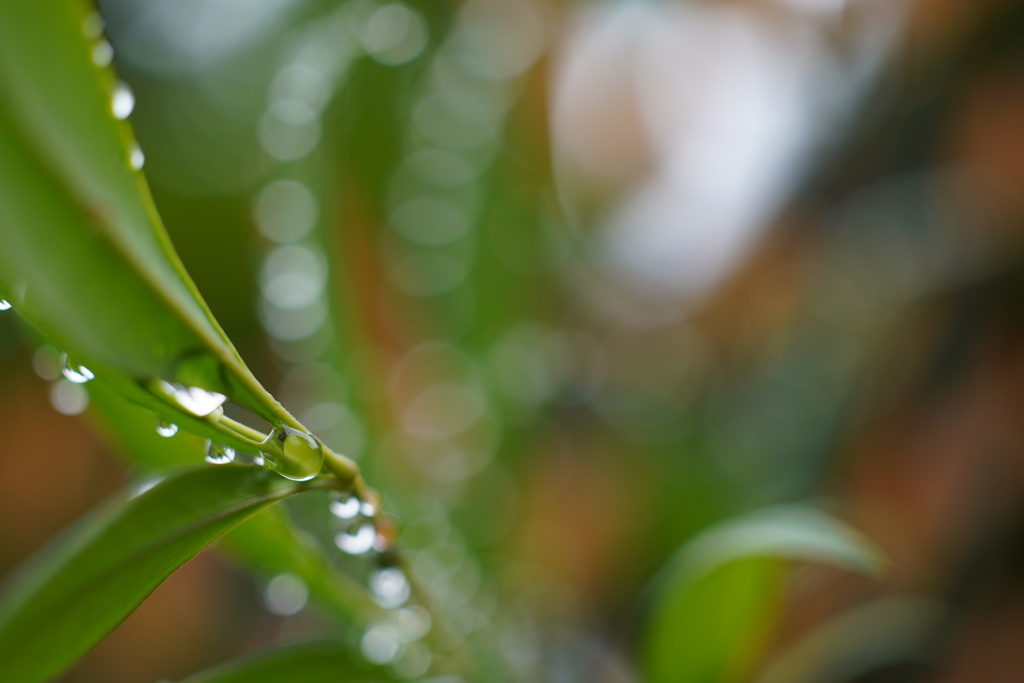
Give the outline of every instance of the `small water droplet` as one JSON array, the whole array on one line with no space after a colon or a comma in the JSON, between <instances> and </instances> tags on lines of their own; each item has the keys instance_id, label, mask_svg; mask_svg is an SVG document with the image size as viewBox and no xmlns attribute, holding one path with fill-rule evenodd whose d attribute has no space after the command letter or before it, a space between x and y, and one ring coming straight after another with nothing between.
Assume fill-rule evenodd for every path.
<instances>
[{"instance_id":1,"label":"small water droplet","mask_svg":"<svg viewBox=\"0 0 1024 683\"><path fill-rule=\"evenodd\" d=\"M129 151L129 164L132 169L137 170L141 170L145 163L145 156L141 149L137 143L133 143Z\"/></svg>"},{"instance_id":2,"label":"small water droplet","mask_svg":"<svg viewBox=\"0 0 1024 683\"><path fill-rule=\"evenodd\" d=\"M206 445L205 460L210 463L218 465L232 462L235 458L235 453L234 449L223 444L218 444L208 439Z\"/></svg>"},{"instance_id":3,"label":"small water droplet","mask_svg":"<svg viewBox=\"0 0 1024 683\"><path fill-rule=\"evenodd\" d=\"M97 39L102 35L105 27L105 23L102 17L98 12L94 12L85 19L82 26L83 34L90 39Z\"/></svg>"},{"instance_id":4,"label":"small water droplet","mask_svg":"<svg viewBox=\"0 0 1024 683\"><path fill-rule=\"evenodd\" d=\"M61 357L61 373L67 380L76 384L84 384L94 378L94 373L84 366L80 365L74 364L69 360L68 356L65 352Z\"/></svg>"},{"instance_id":5,"label":"small water droplet","mask_svg":"<svg viewBox=\"0 0 1024 683\"><path fill-rule=\"evenodd\" d=\"M91 59L96 66L105 67L111 64L114 54L112 46L106 40L102 40L94 46L91 55Z\"/></svg>"},{"instance_id":6,"label":"small water droplet","mask_svg":"<svg viewBox=\"0 0 1024 683\"><path fill-rule=\"evenodd\" d=\"M340 519L348 520L353 518L360 513L361 501L357 498L352 496L341 499L333 500L330 504L330 512Z\"/></svg>"},{"instance_id":7,"label":"small water droplet","mask_svg":"<svg viewBox=\"0 0 1024 683\"><path fill-rule=\"evenodd\" d=\"M186 411L198 417L210 417L217 420L223 412L221 406L226 400L226 396L197 387L186 387L180 384L168 382L164 380L157 380L151 384L151 389L157 394Z\"/></svg>"},{"instance_id":8,"label":"small water droplet","mask_svg":"<svg viewBox=\"0 0 1024 683\"><path fill-rule=\"evenodd\" d=\"M178 432L179 428L176 424L163 421L159 421L157 424L156 430L159 435L166 438L172 437Z\"/></svg>"},{"instance_id":9,"label":"small water droplet","mask_svg":"<svg viewBox=\"0 0 1024 683\"><path fill-rule=\"evenodd\" d=\"M122 120L131 115L135 105L135 98L133 93L127 84L119 80L113 92L111 102L111 110L116 119Z\"/></svg>"},{"instance_id":10,"label":"small water droplet","mask_svg":"<svg viewBox=\"0 0 1024 683\"><path fill-rule=\"evenodd\" d=\"M7 300L1 299L0 300L0 311L3 311L8 310L12 308L12 306Z\"/></svg>"},{"instance_id":11,"label":"small water droplet","mask_svg":"<svg viewBox=\"0 0 1024 683\"><path fill-rule=\"evenodd\" d=\"M344 531L338 533L335 537L335 543L339 549L348 554L357 555L363 554L369 551L373 548L376 538L376 531L374 525L368 523L364 523L357 528L354 532Z\"/></svg>"},{"instance_id":12,"label":"small water droplet","mask_svg":"<svg viewBox=\"0 0 1024 683\"><path fill-rule=\"evenodd\" d=\"M323 465L324 455L322 446L314 437L304 432L288 427L277 427L267 438L264 444L279 443L284 457L279 457L272 453L262 452L267 467L287 478L298 481L305 481L313 478L319 473Z\"/></svg>"},{"instance_id":13,"label":"small water droplet","mask_svg":"<svg viewBox=\"0 0 1024 683\"><path fill-rule=\"evenodd\" d=\"M373 517L377 514L377 510L376 506L372 503L367 501L368 502L362 502L360 509L361 514L366 517Z\"/></svg>"},{"instance_id":14,"label":"small water droplet","mask_svg":"<svg viewBox=\"0 0 1024 683\"><path fill-rule=\"evenodd\" d=\"M411 588L407 578L402 570L394 567L376 570L370 575L369 584L372 599L380 606L386 609L391 609L399 607L407 601L411 593Z\"/></svg>"}]
</instances>

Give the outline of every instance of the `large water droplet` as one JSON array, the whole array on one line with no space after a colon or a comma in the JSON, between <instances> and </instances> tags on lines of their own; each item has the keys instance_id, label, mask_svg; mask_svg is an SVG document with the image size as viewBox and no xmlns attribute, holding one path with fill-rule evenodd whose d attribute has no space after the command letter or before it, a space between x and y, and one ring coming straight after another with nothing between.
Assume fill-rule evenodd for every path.
<instances>
[{"instance_id":1,"label":"large water droplet","mask_svg":"<svg viewBox=\"0 0 1024 683\"><path fill-rule=\"evenodd\" d=\"M298 481L305 481L313 478L319 473L323 465L324 457L323 448L315 438L301 431L288 427L279 427L273 431L264 444L275 442L279 444L283 452L283 458L268 452L261 452L266 466L287 478Z\"/></svg>"},{"instance_id":2,"label":"large water droplet","mask_svg":"<svg viewBox=\"0 0 1024 683\"><path fill-rule=\"evenodd\" d=\"M360 513L361 501L356 497L350 496L343 499L333 500L330 504L330 512L340 519L348 520L353 518Z\"/></svg>"},{"instance_id":3,"label":"large water droplet","mask_svg":"<svg viewBox=\"0 0 1024 683\"><path fill-rule=\"evenodd\" d=\"M127 84L120 80L115 87L111 101L111 110L116 119L122 120L127 118L133 111L135 104L135 98L133 93Z\"/></svg>"},{"instance_id":4,"label":"large water droplet","mask_svg":"<svg viewBox=\"0 0 1024 683\"><path fill-rule=\"evenodd\" d=\"M369 523L364 523L353 532L346 531L340 532L335 536L335 543L339 549L346 553L354 555L364 554L373 548L376 538L376 531L374 525Z\"/></svg>"},{"instance_id":5,"label":"large water droplet","mask_svg":"<svg viewBox=\"0 0 1024 683\"><path fill-rule=\"evenodd\" d=\"M61 357L61 372L67 380L76 384L84 384L94 378L94 373L84 366L75 364L70 361L67 354L65 352Z\"/></svg>"},{"instance_id":6,"label":"large water droplet","mask_svg":"<svg viewBox=\"0 0 1024 683\"><path fill-rule=\"evenodd\" d=\"M376 570L370 575L369 584L372 599L383 608L390 609L400 607L409 599L411 592L409 581L402 570L394 567Z\"/></svg>"},{"instance_id":7,"label":"large water droplet","mask_svg":"<svg viewBox=\"0 0 1024 683\"><path fill-rule=\"evenodd\" d=\"M130 148L129 153L129 165L134 170L140 170L143 168L145 161L145 156L141 149L137 143L133 143Z\"/></svg>"},{"instance_id":8,"label":"large water droplet","mask_svg":"<svg viewBox=\"0 0 1024 683\"><path fill-rule=\"evenodd\" d=\"M198 417L213 416L216 420L223 412L221 406L226 400L226 396L197 387L186 387L177 383L171 383L164 380L156 380L151 386L154 392L186 411Z\"/></svg>"},{"instance_id":9,"label":"large water droplet","mask_svg":"<svg viewBox=\"0 0 1024 683\"><path fill-rule=\"evenodd\" d=\"M223 444L218 444L208 439L206 445L205 460L210 463L218 465L232 462L235 458L235 453L234 449Z\"/></svg>"},{"instance_id":10,"label":"large water droplet","mask_svg":"<svg viewBox=\"0 0 1024 683\"><path fill-rule=\"evenodd\" d=\"M1 299L0 300L0 311L8 310L12 308L12 306L7 300Z\"/></svg>"},{"instance_id":11,"label":"large water droplet","mask_svg":"<svg viewBox=\"0 0 1024 683\"><path fill-rule=\"evenodd\" d=\"M113 49L109 42L103 40L94 45L91 55L91 59L96 66L105 67L111 64L114 54Z\"/></svg>"},{"instance_id":12,"label":"large water droplet","mask_svg":"<svg viewBox=\"0 0 1024 683\"><path fill-rule=\"evenodd\" d=\"M157 424L156 430L159 435L166 438L172 437L178 432L179 428L176 424L163 421L159 421Z\"/></svg>"}]
</instances>

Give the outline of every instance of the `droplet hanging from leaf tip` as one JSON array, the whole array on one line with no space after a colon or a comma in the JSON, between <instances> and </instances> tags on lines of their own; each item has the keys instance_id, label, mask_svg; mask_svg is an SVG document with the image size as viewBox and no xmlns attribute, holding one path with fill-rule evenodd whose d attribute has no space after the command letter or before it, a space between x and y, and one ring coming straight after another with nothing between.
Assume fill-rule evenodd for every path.
<instances>
[{"instance_id":1,"label":"droplet hanging from leaf tip","mask_svg":"<svg viewBox=\"0 0 1024 683\"><path fill-rule=\"evenodd\" d=\"M367 522L360 525L353 531L342 531L335 535L335 543L339 549L348 554L355 555L363 554L374 548L376 537L376 531L373 524Z\"/></svg>"},{"instance_id":2,"label":"droplet hanging from leaf tip","mask_svg":"<svg viewBox=\"0 0 1024 683\"><path fill-rule=\"evenodd\" d=\"M235 458L235 450L223 444L216 443L209 439L206 443L205 460L210 463L218 465L233 462Z\"/></svg>"},{"instance_id":3,"label":"droplet hanging from leaf tip","mask_svg":"<svg viewBox=\"0 0 1024 683\"><path fill-rule=\"evenodd\" d=\"M361 503L360 499L354 496L349 496L333 500L330 504L330 510L333 515L339 519L346 520L352 519L359 514L361 507Z\"/></svg>"},{"instance_id":4,"label":"droplet hanging from leaf tip","mask_svg":"<svg viewBox=\"0 0 1024 683\"><path fill-rule=\"evenodd\" d=\"M176 383L172 383L161 379L157 379L150 383L150 389L157 395L181 409L197 417L206 417L215 421L223 414L222 404L227 400L225 395L208 391L199 387L189 387Z\"/></svg>"},{"instance_id":5,"label":"droplet hanging from leaf tip","mask_svg":"<svg viewBox=\"0 0 1024 683\"><path fill-rule=\"evenodd\" d=\"M61 357L61 373L67 380L76 384L84 384L94 378L94 373L83 365L74 364L69 360L68 356L65 352Z\"/></svg>"},{"instance_id":6,"label":"droplet hanging from leaf tip","mask_svg":"<svg viewBox=\"0 0 1024 683\"><path fill-rule=\"evenodd\" d=\"M162 437L168 438L173 436L178 433L179 428L176 424L163 421L158 421L156 429L157 433Z\"/></svg>"}]
</instances>

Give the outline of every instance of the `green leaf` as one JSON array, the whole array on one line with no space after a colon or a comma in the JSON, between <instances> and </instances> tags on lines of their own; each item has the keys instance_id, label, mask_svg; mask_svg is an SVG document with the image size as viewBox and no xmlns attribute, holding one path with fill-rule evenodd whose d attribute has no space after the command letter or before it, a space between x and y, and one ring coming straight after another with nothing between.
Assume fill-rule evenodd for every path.
<instances>
[{"instance_id":1,"label":"green leaf","mask_svg":"<svg viewBox=\"0 0 1024 683\"><path fill-rule=\"evenodd\" d=\"M129 164L133 136L128 123L115 117L111 102L119 86L112 69L93 65L90 55L99 37L86 35L92 9L80 0L0 3L0 150L0 297L12 303L18 313L77 362L90 368L99 384L108 384L125 397L198 434L253 452L267 435L230 421L197 417L154 389L163 381L223 394L274 425L303 428L254 378L216 321L180 262L156 212L143 175ZM329 467L345 481L358 480L358 469L350 460L328 453ZM290 458L274 441L266 447L279 462Z\"/></svg>"},{"instance_id":2,"label":"green leaf","mask_svg":"<svg viewBox=\"0 0 1024 683\"><path fill-rule=\"evenodd\" d=\"M295 484L263 469L236 465L205 466L169 476L141 494L125 493L66 533L11 580L0 600L0 660L5 679L26 683L49 680L96 644L149 595L163 580L226 531L275 502L302 491L321 486L315 483Z\"/></svg>"},{"instance_id":3,"label":"green leaf","mask_svg":"<svg viewBox=\"0 0 1024 683\"><path fill-rule=\"evenodd\" d=\"M288 573L295 575L307 585L314 600L338 619L366 629L380 612L380 608L370 600L366 588L331 565L319 544L291 523L285 510L273 506L245 521L227 534L221 543L227 551L264 576ZM200 461L202 449L200 441L182 431L170 439L157 436L151 415L144 409L127 401L109 387L91 387L91 410L108 442L122 446L128 460L141 464L148 472Z\"/></svg>"},{"instance_id":4,"label":"green leaf","mask_svg":"<svg viewBox=\"0 0 1024 683\"><path fill-rule=\"evenodd\" d=\"M340 641L326 640L297 644L259 653L186 678L182 683L279 683L283 681L290 683L336 683L351 682L368 683L396 680L380 668L371 666L352 654L352 646Z\"/></svg>"},{"instance_id":5,"label":"green leaf","mask_svg":"<svg viewBox=\"0 0 1024 683\"><path fill-rule=\"evenodd\" d=\"M643 664L650 683L713 683L744 680L766 643L780 595L781 580L789 563L795 560L822 562L876 576L883 566L881 555L865 537L833 517L809 506L793 505L766 509L711 529L684 546L670 564L661 581L644 643Z\"/></svg>"}]
</instances>

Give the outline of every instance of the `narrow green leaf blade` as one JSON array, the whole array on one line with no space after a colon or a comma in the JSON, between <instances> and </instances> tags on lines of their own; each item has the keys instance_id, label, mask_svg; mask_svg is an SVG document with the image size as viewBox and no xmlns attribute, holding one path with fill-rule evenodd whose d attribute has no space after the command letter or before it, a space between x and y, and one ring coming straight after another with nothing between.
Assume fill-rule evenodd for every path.
<instances>
[{"instance_id":1,"label":"narrow green leaf blade","mask_svg":"<svg viewBox=\"0 0 1024 683\"><path fill-rule=\"evenodd\" d=\"M16 312L72 358L95 373L95 380L191 431L253 453L268 435L216 417L213 407L190 412L173 384L204 389L228 397L275 426L303 427L258 383L218 324L176 255L155 209L143 175L131 166L132 131L125 119L131 107L116 104L128 96L110 66L93 64L91 56L101 37L96 32L98 18L85 0L41 0L27 3L0 2L0 180L0 296L14 305ZM359 469L349 460L331 453L327 466L344 481L357 481ZM290 457L273 441L267 447L281 461ZM316 465L306 462L300 473L311 476Z\"/></svg>"},{"instance_id":2,"label":"narrow green leaf blade","mask_svg":"<svg viewBox=\"0 0 1024 683\"><path fill-rule=\"evenodd\" d=\"M294 574L306 584L313 599L340 621L366 629L382 610L370 599L366 588L331 564L321 546L292 523L281 506L267 509L231 530L219 544L259 574L267 577L282 573ZM150 471L199 462L202 456L202 442L183 431L170 439L157 436L152 415L145 409L126 400L109 386L90 386L91 408L107 440L123 447L126 457Z\"/></svg>"},{"instance_id":3,"label":"narrow green leaf blade","mask_svg":"<svg viewBox=\"0 0 1024 683\"><path fill-rule=\"evenodd\" d=\"M681 548L662 577L644 644L643 665L650 683L714 683L744 680L745 670L760 653L778 604L780 585L787 563L797 560L821 562L876 576L884 564L880 553L870 541L844 523L807 505L788 505L761 510L740 519L714 527Z\"/></svg>"},{"instance_id":4,"label":"narrow green leaf blade","mask_svg":"<svg viewBox=\"0 0 1024 683\"><path fill-rule=\"evenodd\" d=\"M352 653L352 646L341 641L325 640L296 644L258 653L189 677L180 683L279 683L283 681L290 683L344 683L348 682L373 683L396 680L380 668L368 664Z\"/></svg>"},{"instance_id":5,"label":"narrow green leaf blade","mask_svg":"<svg viewBox=\"0 0 1024 683\"><path fill-rule=\"evenodd\" d=\"M142 602L163 580L226 531L275 502L315 486L291 482L260 468L229 465L214 467L205 466L172 475L138 495L124 494L64 535L12 579L0 600L0 660L5 677L26 683L48 680L90 649Z\"/></svg>"}]
</instances>

